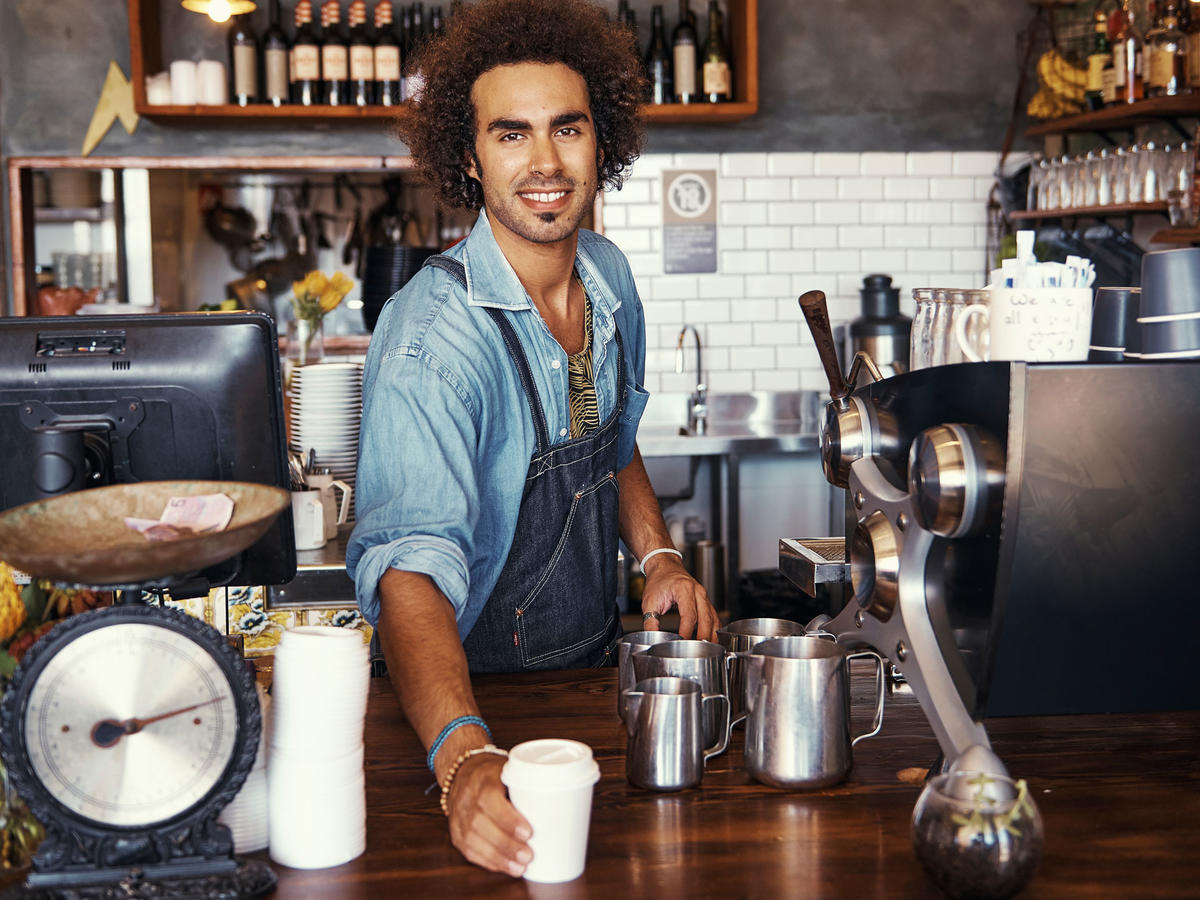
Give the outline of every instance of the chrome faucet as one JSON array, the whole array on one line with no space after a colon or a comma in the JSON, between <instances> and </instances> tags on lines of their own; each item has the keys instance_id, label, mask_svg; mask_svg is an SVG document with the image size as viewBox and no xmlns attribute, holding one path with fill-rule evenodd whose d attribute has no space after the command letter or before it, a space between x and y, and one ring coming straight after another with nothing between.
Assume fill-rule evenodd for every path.
<instances>
[{"instance_id":1,"label":"chrome faucet","mask_svg":"<svg viewBox=\"0 0 1200 900\"><path fill-rule=\"evenodd\" d=\"M694 434L702 434L706 432L707 418L707 389L704 379L702 364L701 339L696 328L686 324L679 333L676 347L675 368L676 373L684 372L683 363L684 342L688 331L693 334L695 345L695 361L696 383L688 402L688 432Z\"/></svg>"}]
</instances>

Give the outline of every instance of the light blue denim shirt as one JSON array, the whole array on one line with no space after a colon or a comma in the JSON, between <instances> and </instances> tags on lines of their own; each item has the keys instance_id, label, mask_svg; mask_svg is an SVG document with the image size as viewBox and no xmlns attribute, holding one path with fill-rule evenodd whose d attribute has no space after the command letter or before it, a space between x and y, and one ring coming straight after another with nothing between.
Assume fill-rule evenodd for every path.
<instances>
[{"instance_id":1,"label":"light blue denim shirt","mask_svg":"<svg viewBox=\"0 0 1200 900\"><path fill-rule=\"evenodd\" d=\"M377 583L389 568L428 574L454 607L460 638L468 635L502 571L515 531L525 479L536 445L532 416L515 368L497 327L482 307L498 307L514 325L531 367L552 443L569 441L568 360L497 244L483 212L467 239L446 252L466 266L467 290L444 271L426 266L384 307L370 341L363 378L363 407L355 501L357 522L347 548L346 567L355 581L358 606L366 619L376 624L381 609ZM626 370L626 395L619 436L619 462L623 468L633 457L637 427L648 397L644 389L645 330L642 306L626 258L611 242L591 231L579 231L576 268L593 304L593 366L601 420L615 408L617 383L615 329L621 330Z\"/></svg>"}]
</instances>

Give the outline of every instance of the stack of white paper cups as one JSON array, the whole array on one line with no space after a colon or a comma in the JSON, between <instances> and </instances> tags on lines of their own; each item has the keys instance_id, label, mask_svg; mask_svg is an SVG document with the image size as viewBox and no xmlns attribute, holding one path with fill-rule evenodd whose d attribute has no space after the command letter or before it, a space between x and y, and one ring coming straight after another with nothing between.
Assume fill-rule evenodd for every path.
<instances>
[{"instance_id":1,"label":"stack of white paper cups","mask_svg":"<svg viewBox=\"0 0 1200 900\"><path fill-rule=\"evenodd\" d=\"M367 648L359 631L325 626L305 626L285 631L274 657L268 761L269 855L274 862L294 868L321 868L339 865L359 856L365 849L365 789L362 739L370 670Z\"/></svg>"},{"instance_id":2,"label":"stack of white paper cups","mask_svg":"<svg viewBox=\"0 0 1200 900\"><path fill-rule=\"evenodd\" d=\"M247 853L265 849L268 845L268 795L266 766L267 718L271 698L258 685L258 695L263 718L263 723L257 752L253 768L232 801L220 813L218 821L230 828L236 853Z\"/></svg>"}]
</instances>

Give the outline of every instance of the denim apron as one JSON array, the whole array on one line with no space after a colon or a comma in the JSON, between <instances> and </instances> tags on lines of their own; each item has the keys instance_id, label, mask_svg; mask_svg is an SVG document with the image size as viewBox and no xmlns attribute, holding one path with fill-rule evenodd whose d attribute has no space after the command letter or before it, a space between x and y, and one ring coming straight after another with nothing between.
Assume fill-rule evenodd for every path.
<instances>
[{"instance_id":1,"label":"denim apron","mask_svg":"<svg viewBox=\"0 0 1200 900\"><path fill-rule=\"evenodd\" d=\"M471 673L482 673L606 666L614 662L613 648L622 631L616 603L619 493L617 481L619 423L625 396L623 345L617 331L618 378L616 407L594 433L551 447L544 413L528 361L513 326L498 308L485 308L499 329L517 372L533 418L537 443L526 478L513 541L499 579L473 628L463 642ZM426 262L447 272L467 287L462 263L439 254Z\"/></svg>"}]
</instances>

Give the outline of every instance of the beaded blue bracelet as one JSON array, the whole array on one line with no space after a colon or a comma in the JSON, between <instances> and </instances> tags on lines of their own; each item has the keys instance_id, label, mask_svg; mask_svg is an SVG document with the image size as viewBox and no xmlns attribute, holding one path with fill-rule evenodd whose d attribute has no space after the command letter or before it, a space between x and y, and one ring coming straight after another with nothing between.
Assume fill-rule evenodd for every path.
<instances>
[{"instance_id":1,"label":"beaded blue bracelet","mask_svg":"<svg viewBox=\"0 0 1200 900\"><path fill-rule=\"evenodd\" d=\"M477 715L464 715L451 720L442 730L431 746L427 759L427 766L431 772L435 772L435 759L445 740L456 730L460 727L468 725L476 725L483 729L487 735L490 743L492 736L490 730L482 718Z\"/></svg>"}]
</instances>

